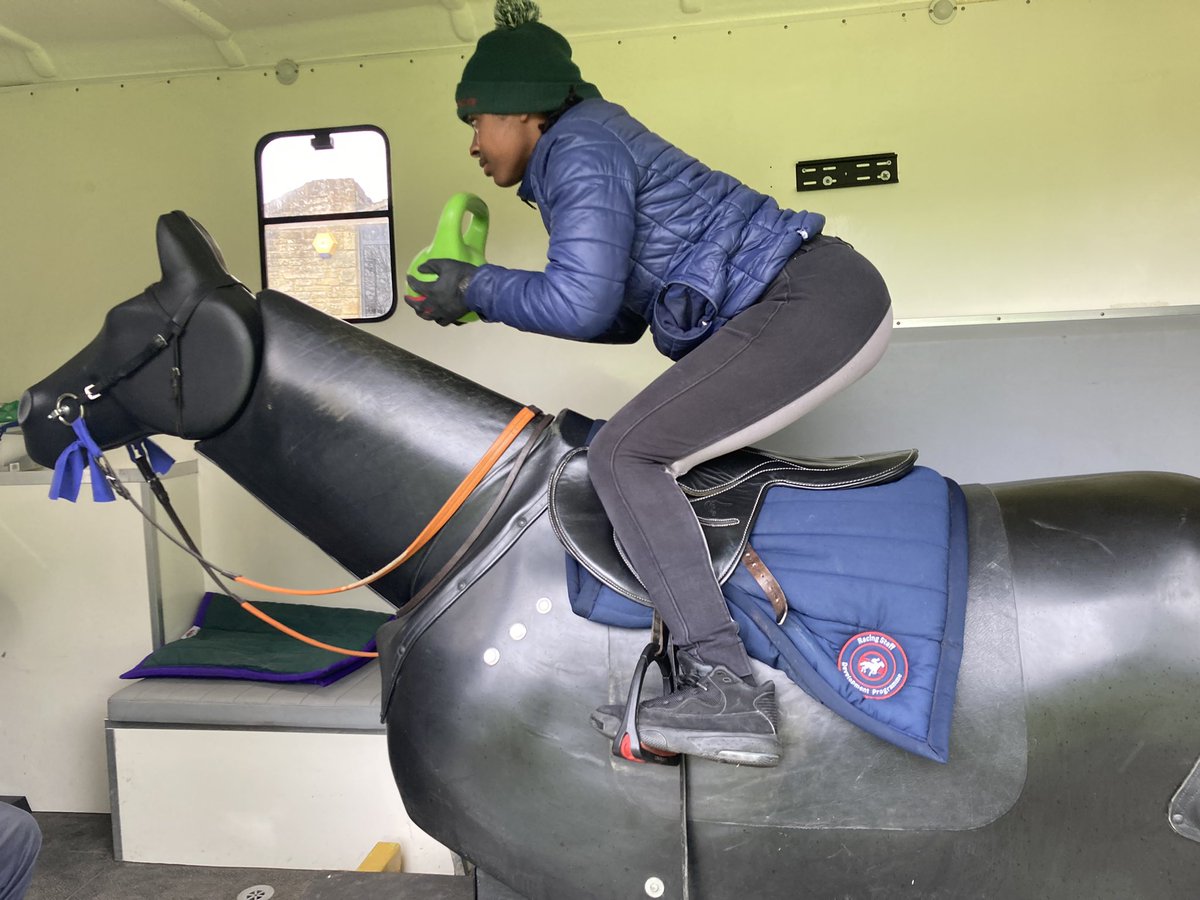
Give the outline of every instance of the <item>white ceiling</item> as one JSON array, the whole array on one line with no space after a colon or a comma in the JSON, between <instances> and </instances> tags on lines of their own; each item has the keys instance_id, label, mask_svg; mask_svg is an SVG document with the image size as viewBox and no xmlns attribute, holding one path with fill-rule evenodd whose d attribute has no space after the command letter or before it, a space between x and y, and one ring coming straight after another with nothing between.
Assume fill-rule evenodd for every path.
<instances>
[{"instance_id":1,"label":"white ceiling","mask_svg":"<svg viewBox=\"0 0 1200 900\"><path fill-rule=\"evenodd\" d=\"M303 62L350 58L469 44L492 27L492 0L0 0L0 87L274 65L284 57ZM637 30L705 26L720 22L782 19L925 9L930 0L540 0L544 21L570 36Z\"/></svg>"}]
</instances>

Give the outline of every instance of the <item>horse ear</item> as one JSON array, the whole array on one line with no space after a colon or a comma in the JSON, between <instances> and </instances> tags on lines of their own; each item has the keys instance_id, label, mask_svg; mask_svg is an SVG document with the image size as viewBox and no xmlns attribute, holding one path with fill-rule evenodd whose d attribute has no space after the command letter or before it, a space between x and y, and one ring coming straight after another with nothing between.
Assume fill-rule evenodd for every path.
<instances>
[{"instance_id":1,"label":"horse ear","mask_svg":"<svg viewBox=\"0 0 1200 900\"><path fill-rule=\"evenodd\" d=\"M201 223L189 217L189 220L202 236L215 256L217 262L222 270L228 273L228 268L220 248L210 234Z\"/></svg>"},{"instance_id":2,"label":"horse ear","mask_svg":"<svg viewBox=\"0 0 1200 900\"><path fill-rule=\"evenodd\" d=\"M230 278L223 257L215 242L203 227L184 212L177 210L159 217L156 230L157 248L164 281L193 280L205 282L215 279L222 280Z\"/></svg>"}]
</instances>

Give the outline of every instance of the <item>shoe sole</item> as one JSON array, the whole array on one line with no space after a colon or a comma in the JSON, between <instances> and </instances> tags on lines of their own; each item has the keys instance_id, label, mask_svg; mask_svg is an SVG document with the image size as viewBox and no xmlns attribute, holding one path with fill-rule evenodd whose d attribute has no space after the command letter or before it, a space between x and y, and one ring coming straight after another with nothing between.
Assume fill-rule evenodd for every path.
<instances>
[{"instance_id":1,"label":"shoe sole","mask_svg":"<svg viewBox=\"0 0 1200 900\"><path fill-rule=\"evenodd\" d=\"M777 735L756 735L743 733L711 732L649 728L638 731L642 748L660 754L681 753L723 763L759 767L774 767L780 762L781 754ZM610 740L614 738L620 723L618 719L594 714L591 718L593 726Z\"/></svg>"}]
</instances>

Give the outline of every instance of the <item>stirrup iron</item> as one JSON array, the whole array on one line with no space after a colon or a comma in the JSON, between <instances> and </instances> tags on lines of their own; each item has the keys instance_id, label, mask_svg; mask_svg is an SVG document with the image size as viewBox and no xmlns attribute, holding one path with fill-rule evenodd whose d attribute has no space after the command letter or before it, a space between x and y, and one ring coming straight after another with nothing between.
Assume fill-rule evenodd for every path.
<instances>
[{"instance_id":1,"label":"stirrup iron","mask_svg":"<svg viewBox=\"0 0 1200 900\"><path fill-rule=\"evenodd\" d=\"M622 720L613 741L612 752L614 756L633 762L678 766L683 755L659 753L642 747L637 727L637 716L647 670L651 662L656 663L662 673L664 695L675 691L675 671L673 655L669 651L668 630L656 610L651 627L651 640L641 652L632 677Z\"/></svg>"}]
</instances>

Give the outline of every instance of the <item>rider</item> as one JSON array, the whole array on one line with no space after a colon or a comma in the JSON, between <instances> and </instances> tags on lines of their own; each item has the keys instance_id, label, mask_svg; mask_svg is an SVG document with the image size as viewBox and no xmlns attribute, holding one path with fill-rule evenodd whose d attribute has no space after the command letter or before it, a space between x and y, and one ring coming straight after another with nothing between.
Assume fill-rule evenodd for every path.
<instances>
[{"instance_id":1,"label":"rider","mask_svg":"<svg viewBox=\"0 0 1200 900\"><path fill-rule=\"evenodd\" d=\"M823 234L823 215L787 210L726 174L711 170L647 129L582 78L565 37L538 21L540 12L530 0L497 0L496 29L481 37L456 89L457 115L474 129L469 151L493 182L536 204L549 234L548 264L542 273L437 258L422 268L437 280L409 282L422 299L407 300L420 316L447 326L473 310L484 320L578 341L633 343L649 328L658 349L676 363L609 419L596 435L588 451L589 474L624 551L674 640L681 678L677 692L641 704L637 725L646 749L693 754L722 761L774 766L779 761L778 720L773 683L758 684L715 577L699 525L675 479L697 464L762 439L798 418L869 370L882 355L891 331L888 289L874 267L845 242ZM594 725L611 736L618 729L619 709L605 706L592 715Z\"/></svg>"}]
</instances>

